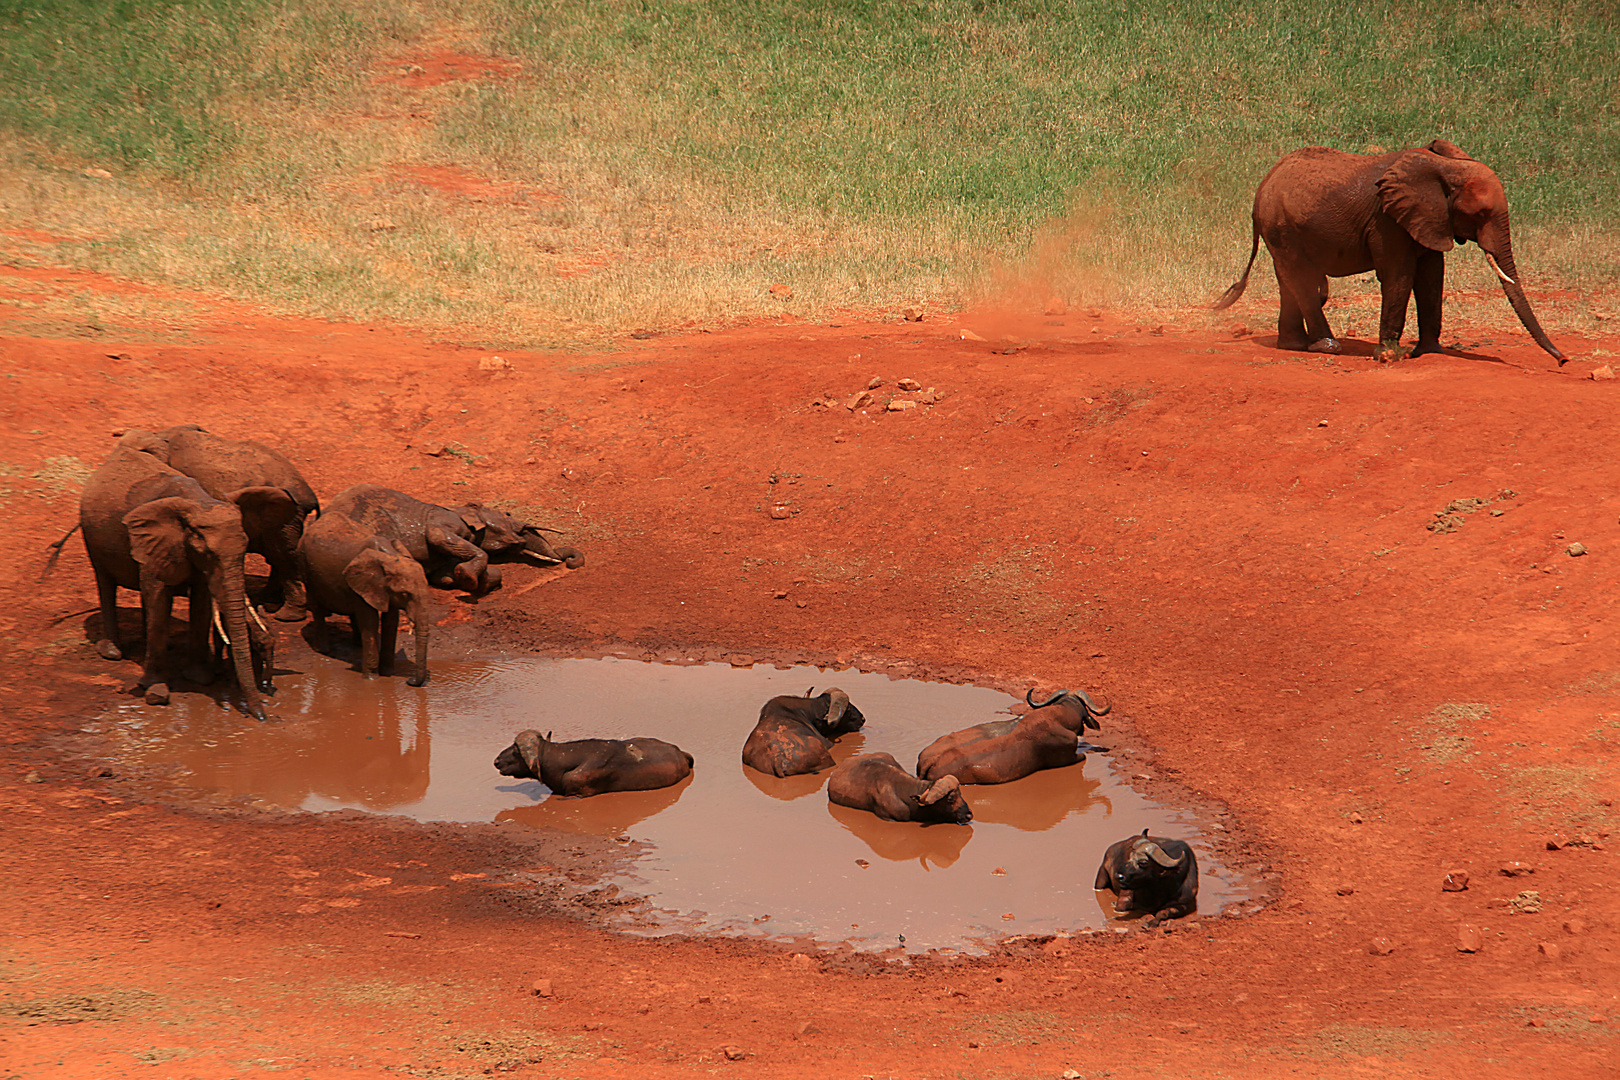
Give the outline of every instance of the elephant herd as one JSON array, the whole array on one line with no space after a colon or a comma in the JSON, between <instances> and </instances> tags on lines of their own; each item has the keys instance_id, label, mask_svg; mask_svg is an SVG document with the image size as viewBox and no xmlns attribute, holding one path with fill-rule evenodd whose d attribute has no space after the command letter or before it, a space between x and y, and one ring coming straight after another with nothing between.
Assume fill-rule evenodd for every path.
<instances>
[{"instance_id":1,"label":"elephant herd","mask_svg":"<svg viewBox=\"0 0 1620 1080\"><path fill-rule=\"evenodd\" d=\"M175 596L189 597L190 654L183 676L203 686L211 682L219 659L228 654L246 713L265 720L264 694L270 693L276 636L246 590L245 555L261 555L271 569L263 600L283 623L313 617L316 647L329 647L325 620L329 614L345 614L360 639L362 671L390 673L401 614L410 620L415 638L415 670L408 681L417 687L426 682L429 629L425 603L430 585L482 594L500 586L501 571L490 559L524 555L546 564L582 565L583 556L572 547L553 547L541 534L545 530L478 503L449 507L425 503L398 491L363 483L342 491L322 509L314 491L284 454L256 442L223 438L192 424L122 434L109 457L89 478L82 493L79 526L97 584L101 621L97 652L109 660L124 656L115 602L119 587L139 591L146 641L143 669L137 684L152 705L169 701L168 625Z\"/></svg>"},{"instance_id":2,"label":"elephant herd","mask_svg":"<svg viewBox=\"0 0 1620 1080\"><path fill-rule=\"evenodd\" d=\"M921 824L969 824L974 816L963 793L964 785L1007 783L1043 770L1081 764L1092 746L1083 740L1085 729L1101 730L1096 718L1112 710L1080 691L1061 690L1039 703L1027 692L1028 713L1010 720L988 722L941 736L919 752L915 772L909 772L889 753L870 753L835 762L830 750L840 737L863 729L867 719L842 689L830 688L817 695L813 687L802 696L779 695L766 702L740 753L745 766L780 778L832 770L826 786L830 802L890 821ZM556 740L533 729L519 732L493 763L500 775L541 781L556 796L589 797L609 792L653 790L678 784L692 774L695 759L676 745L655 738ZM1195 855L1184 841L1150 836L1144 833L1113 844L1105 851L1094 888L1114 892L1116 912L1147 912L1147 926L1196 910L1197 868Z\"/></svg>"}]
</instances>

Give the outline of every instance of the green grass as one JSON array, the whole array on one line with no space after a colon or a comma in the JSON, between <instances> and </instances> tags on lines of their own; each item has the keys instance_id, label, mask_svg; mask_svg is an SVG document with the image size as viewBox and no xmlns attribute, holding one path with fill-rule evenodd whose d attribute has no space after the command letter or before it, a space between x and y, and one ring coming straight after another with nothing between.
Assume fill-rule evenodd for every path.
<instances>
[{"instance_id":1,"label":"green grass","mask_svg":"<svg viewBox=\"0 0 1620 1080\"><path fill-rule=\"evenodd\" d=\"M1602 1L1306 5L1228 0L1163 4L1042 0L850 0L800 3L463 0L431 5L357 0L205 0L199 4L0 2L0 127L17 138L0 155L0 219L74 238L48 257L153 280L214 288L293 310L477 328L493 340L563 342L629 329L788 311L879 310L918 300L934 310L979 302L1032 304L1054 293L1072 302L1186 306L1208 301L1235 277L1247 252L1247 202L1269 163L1298 145L1399 148L1446 136L1498 170L1511 196L1520 261L1535 281L1606 290L1620 280L1620 217L1607 193L1620 152L1620 12ZM439 48L518 59L521 76L407 90L376 78L391 64ZM435 192L401 175L399 165L451 165L506 186L483 203ZM1452 259L1453 287L1492 289L1488 270ZM765 292L777 280L795 288L785 304Z\"/></svg>"}]
</instances>

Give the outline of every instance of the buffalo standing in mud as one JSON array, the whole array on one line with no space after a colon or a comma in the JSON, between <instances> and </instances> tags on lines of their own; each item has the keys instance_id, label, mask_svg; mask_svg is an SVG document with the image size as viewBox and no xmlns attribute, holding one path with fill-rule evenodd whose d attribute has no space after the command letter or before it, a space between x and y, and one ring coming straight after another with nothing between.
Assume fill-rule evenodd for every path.
<instances>
[{"instance_id":1,"label":"buffalo standing in mud","mask_svg":"<svg viewBox=\"0 0 1620 1080\"><path fill-rule=\"evenodd\" d=\"M812 687L803 697L779 696L771 699L762 707L758 721L745 742L741 757L745 764L763 773L783 777L817 772L835 765L829 749L838 736L859 730L864 724L864 717L841 689L831 688L814 697Z\"/></svg>"},{"instance_id":2,"label":"buffalo standing in mud","mask_svg":"<svg viewBox=\"0 0 1620 1080\"><path fill-rule=\"evenodd\" d=\"M921 751L917 764L917 775L928 782L952 774L963 784L997 784L1019 779L1041 770L1065 767L1084 761L1086 745L1079 739L1085 728L1101 730L1095 718L1110 711L1110 702L1099 706L1082 691L1061 690L1042 703L1033 702L1032 691L1025 694L1031 711L1014 720L989 722L943 736Z\"/></svg>"},{"instance_id":3,"label":"buffalo standing in mud","mask_svg":"<svg viewBox=\"0 0 1620 1080\"><path fill-rule=\"evenodd\" d=\"M1115 894L1114 908L1118 912L1149 912L1144 927L1155 927L1162 919L1183 917L1195 912L1198 881L1196 858L1190 847L1183 841L1149 836L1146 828L1142 834L1117 842L1107 847L1093 887L1098 890L1108 889Z\"/></svg>"},{"instance_id":4,"label":"buffalo standing in mud","mask_svg":"<svg viewBox=\"0 0 1620 1080\"><path fill-rule=\"evenodd\" d=\"M926 824L948 823L966 824L972 821L972 811L962 796L959 781L952 775L931 782L922 780L905 771L891 754L875 753L852 758L837 766L828 781L828 796L832 803L872 813L885 820Z\"/></svg>"},{"instance_id":5,"label":"buffalo standing in mud","mask_svg":"<svg viewBox=\"0 0 1620 1080\"><path fill-rule=\"evenodd\" d=\"M526 779L537 779L559 796L589 796L614 791L655 790L677 784L692 772L694 758L673 744L649 737L623 740L591 739L556 742L532 729L518 733L513 744L498 754L493 766L503 775Z\"/></svg>"}]
</instances>

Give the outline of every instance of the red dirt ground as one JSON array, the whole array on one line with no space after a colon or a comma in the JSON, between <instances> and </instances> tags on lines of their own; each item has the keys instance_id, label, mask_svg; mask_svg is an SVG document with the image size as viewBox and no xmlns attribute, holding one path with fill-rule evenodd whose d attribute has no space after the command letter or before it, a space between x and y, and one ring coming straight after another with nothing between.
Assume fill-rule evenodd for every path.
<instances>
[{"instance_id":1,"label":"red dirt ground","mask_svg":"<svg viewBox=\"0 0 1620 1080\"><path fill-rule=\"evenodd\" d=\"M1590 381L1590 359L1558 369L1513 326L1465 328L1472 352L1396 363L1304 357L1187 321L1160 334L1112 315L773 325L637 340L603 354L506 354L511 372L480 372L484 352L381 326L275 319L197 299L195 326L166 344L0 335L0 492L8 512L0 635L7 675L0 703L0 1075L22 1077L638 1077L1472 1076L1613 1076L1620 1051L1615 815L1620 629L1610 606L1620 572L1620 468L1611 457L1619 383ZM322 495L368 480L447 502L506 496L547 511L590 560L566 575L509 566L504 589L473 605L441 592L438 648L814 661L1008 687L1077 685L1113 696L1107 738L1161 788L1180 783L1228 810L1229 856L1267 880L1273 902L1122 938L1017 942L988 959L913 962L726 940L629 938L602 929L589 881L609 857L589 841L492 827L433 828L355 814L302 815L157 800L140 777L100 775L80 726L122 699L137 667L95 657L92 580L77 538L42 584L45 547L75 520L75 461L97 465L119 429L187 422L286 448ZM7 296L126 287L91 275L0 270ZM1436 513L1460 497L1493 499L1449 533L1426 530ZM882 412L903 377L944 393L939 403ZM544 863L569 869L578 893L537 890L522 873ZM1620 345L1553 331L1572 356L1601 357ZM1096 853L1053 852L1089 880ZM875 408L842 405L876 375ZM1468 891L1441 891L1450 869L1470 871ZM1515 914L1508 901L1535 890L1541 911ZM1462 925L1479 928L1480 950L1457 950ZM1555 833L1593 844L1547 849Z\"/></svg>"}]
</instances>

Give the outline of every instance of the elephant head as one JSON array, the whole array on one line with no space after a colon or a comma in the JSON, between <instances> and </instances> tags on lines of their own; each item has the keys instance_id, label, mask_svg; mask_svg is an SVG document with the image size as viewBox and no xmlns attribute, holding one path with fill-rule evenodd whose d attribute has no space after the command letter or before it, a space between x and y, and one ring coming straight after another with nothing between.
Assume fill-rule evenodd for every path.
<instances>
[{"instance_id":1,"label":"elephant head","mask_svg":"<svg viewBox=\"0 0 1620 1080\"><path fill-rule=\"evenodd\" d=\"M554 547L548 543L539 527L519 521L496 509L476 503L451 508L473 532L476 544L489 555L496 556L525 552L549 563L562 563L572 570L584 563L584 556L577 549L567 546Z\"/></svg>"},{"instance_id":2,"label":"elephant head","mask_svg":"<svg viewBox=\"0 0 1620 1080\"><path fill-rule=\"evenodd\" d=\"M397 550L385 550L379 541L376 545L364 547L344 568L343 577L349 588L382 617L392 612L402 612L411 622L415 641L416 673L407 680L410 686L421 687L428 679L427 655L430 624L426 609L428 585L423 568L402 545L396 545Z\"/></svg>"},{"instance_id":3,"label":"elephant head","mask_svg":"<svg viewBox=\"0 0 1620 1080\"><path fill-rule=\"evenodd\" d=\"M191 582L207 587L208 599L193 595L192 604L212 601L220 612L225 635L232 641L250 642L243 562L248 542L240 511L234 503L174 496L147 501L123 516L130 535L131 554L141 568L143 603L149 581L171 592ZM260 720L266 719L264 703L254 677L249 648L232 649L232 661L246 712ZM153 619L148 626L148 658L162 650L158 639L167 630Z\"/></svg>"},{"instance_id":4,"label":"elephant head","mask_svg":"<svg viewBox=\"0 0 1620 1080\"><path fill-rule=\"evenodd\" d=\"M1493 170L1470 157L1452 143L1437 139L1426 148L1401 152L1377 182L1379 205L1420 244L1433 251L1450 251L1454 244L1473 240L1482 248L1517 316L1539 346L1563 364L1568 359L1551 342L1538 321L1523 290L1512 251L1508 206L1503 186Z\"/></svg>"}]
</instances>

